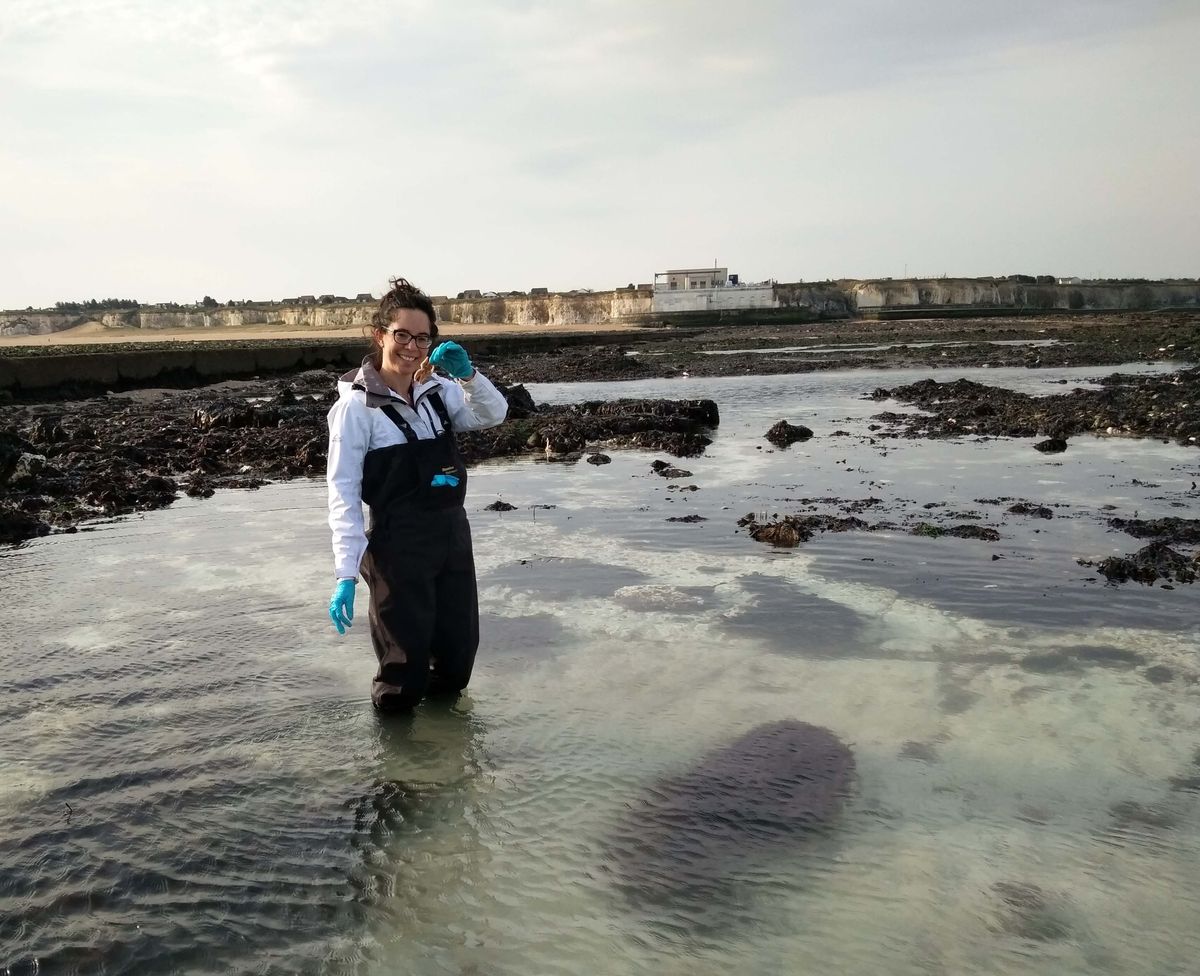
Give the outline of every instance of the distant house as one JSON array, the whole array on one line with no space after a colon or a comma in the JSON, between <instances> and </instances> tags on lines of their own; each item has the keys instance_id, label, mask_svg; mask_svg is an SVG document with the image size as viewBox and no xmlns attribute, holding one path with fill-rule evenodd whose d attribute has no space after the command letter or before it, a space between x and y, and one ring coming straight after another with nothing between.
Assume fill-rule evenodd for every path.
<instances>
[{"instance_id":1,"label":"distant house","mask_svg":"<svg viewBox=\"0 0 1200 976\"><path fill-rule=\"evenodd\" d=\"M544 287L532 287L529 292L529 296L548 296L548 288Z\"/></svg>"},{"instance_id":2,"label":"distant house","mask_svg":"<svg viewBox=\"0 0 1200 976\"><path fill-rule=\"evenodd\" d=\"M296 304L304 305L309 304L316 304L318 299L313 295L303 295L295 300Z\"/></svg>"},{"instance_id":3,"label":"distant house","mask_svg":"<svg viewBox=\"0 0 1200 976\"><path fill-rule=\"evenodd\" d=\"M1082 279L1075 276L1071 276L1069 277L1061 277L1057 278L1057 283L1060 285L1077 285L1082 284Z\"/></svg>"},{"instance_id":4,"label":"distant house","mask_svg":"<svg viewBox=\"0 0 1200 976\"><path fill-rule=\"evenodd\" d=\"M656 273L654 287L656 292L661 290L670 291L724 287L728 282L728 268L679 269Z\"/></svg>"},{"instance_id":5,"label":"distant house","mask_svg":"<svg viewBox=\"0 0 1200 976\"><path fill-rule=\"evenodd\" d=\"M355 299L355 303L371 303L375 301L371 293L359 293Z\"/></svg>"},{"instance_id":6,"label":"distant house","mask_svg":"<svg viewBox=\"0 0 1200 976\"><path fill-rule=\"evenodd\" d=\"M456 297L459 299L478 299L482 297L480 290L476 289L468 289L459 292Z\"/></svg>"},{"instance_id":7,"label":"distant house","mask_svg":"<svg viewBox=\"0 0 1200 976\"><path fill-rule=\"evenodd\" d=\"M738 275L730 275L726 267L678 269L655 273L654 279L652 309L655 313L676 312L711 311L780 307L772 281L741 283Z\"/></svg>"}]
</instances>

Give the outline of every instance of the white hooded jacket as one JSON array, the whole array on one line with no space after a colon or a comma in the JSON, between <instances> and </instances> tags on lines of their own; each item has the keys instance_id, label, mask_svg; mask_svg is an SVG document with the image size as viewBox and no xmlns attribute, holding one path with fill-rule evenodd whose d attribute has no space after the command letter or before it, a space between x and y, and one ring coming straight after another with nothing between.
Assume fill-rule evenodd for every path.
<instances>
[{"instance_id":1,"label":"white hooded jacket","mask_svg":"<svg viewBox=\"0 0 1200 976\"><path fill-rule=\"evenodd\" d=\"M367 544L362 504L363 462L368 451L404 443L406 435L378 408L390 403L395 406L419 439L432 439L442 432L442 423L426 396L434 390L438 390L456 431L485 429L501 423L507 414L507 402L493 384L477 370L471 380L450 380L436 375L413 389L413 405L387 387L368 358L361 367L344 374L338 381L339 398L328 412L329 439L327 469L329 524L332 534L335 576L339 579L356 578Z\"/></svg>"}]
</instances>

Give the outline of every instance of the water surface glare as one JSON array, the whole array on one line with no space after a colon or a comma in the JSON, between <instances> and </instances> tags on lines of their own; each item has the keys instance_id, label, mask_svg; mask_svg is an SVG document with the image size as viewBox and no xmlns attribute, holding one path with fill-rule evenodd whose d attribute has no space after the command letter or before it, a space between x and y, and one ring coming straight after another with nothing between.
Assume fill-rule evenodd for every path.
<instances>
[{"instance_id":1,"label":"water surface glare","mask_svg":"<svg viewBox=\"0 0 1200 976\"><path fill-rule=\"evenodd\" d=\"M692 475L671 481L651 473L649 452L613 452L611 465L497 462L472 470L470 492L484 638L470 695L403 720L380 721L367 704L373 659L363 620L342 640L328 626L329 559L321 482L294 482L197 501L0 551L0 595L8 609L0 668L0 973L517 973L1192 974L1200 909L1200 587L1109 587L1075 559L1136 550L1141 542L1108 528L1108 517L1197 516L1198 452L1156 442L1075 437L1065 455L1042 457L1027 440L900 441L868 429L873 413L905 408L861 397L930 374L858 371L814 375L533 386L534 399L559 402L615 395L715 398L723 421L704 457L672 460ZM678 863L678 896L648 898L617 871L639 844L619 827L656 786L761 725L791 719L828 729L854 752L853 792L828 829L778 840L715 877ZM999 529L1000 542L914 538L901 530L820 536L796 550L769 550L736 530L741 514L837 509L804 499L879 497L866 521L957 512ZM1046 394L1111 373L1113 369L939 371ZM813 427L813 440L776 451L761 436L779 418ZM1050 521L1014 515L994 499L1023 499L1053 507ZM483 510L498 497L518 507L502 515Z\"/></svg>"},{"instance_id":2,"label":"water surface glare","mask_svg":"<svg viewBox=\"0 0 1200 976\"><path fill-rule=\"evenodd\" d=\"M823 344L712 350L700 350L701 355L727 355L787 353L799 352L840 353L884 351L899 348L914 349L973 346L1018 346L1036 348L1071 343L1052 338L1047 339L979 340L945 340L902 342L882 344L832 344Z\"/></svg>"}]
</instances>

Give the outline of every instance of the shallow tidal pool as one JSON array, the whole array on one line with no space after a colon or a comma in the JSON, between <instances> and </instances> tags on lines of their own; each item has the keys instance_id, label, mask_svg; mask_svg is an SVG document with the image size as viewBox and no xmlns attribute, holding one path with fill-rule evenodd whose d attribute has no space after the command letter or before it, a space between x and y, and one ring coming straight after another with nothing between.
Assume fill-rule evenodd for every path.
<instances>
[{"instance_id":1,"label":"shallow tidal pool","mask_svg":"<svg viewBox=\"0 0 1200 976\"><path fill-rule=\"evenodd\" d=\"M324 613L332 579L321 482L293 482L196 501L0 551L0 596L6 608L0 684L0 972L160 973L757 974L1192 974L1200 948L1200 586L1112 586L1076 561L1135 551L1143 543L1108 527L1108 517L1198 517L1198 452L1147 440L1075 438L1065 455L1041 456L1028 440L910 441L869 430L873 413L904 408L863 398L929 373L864 372L530 387L536 400L560 402L618 396L712 397L722 410L713 445L698 459L614 450L610 464L504 461L472 469L469 494L480 588L482 644L471 689L455 706L424 706L408 719L379 719L368 703L372 656L360 586L358 625L339 639ZM644 899L620 872L632 840L619 827L641 798L753 728L788 718L827 728L854 752L854 783L840 814L824 829L777 840L766 857L732 861L723 877L693 884L694 865L678 860L679 897ZM749 540L737 519L838 506L805 499L881 499L867 521L970 518L999 529L1000 542L912 537L902 528L815 537L797 549L775 550ZM950 370L940 374L1053 394L1114 370ZM812 427L814 439L777 451L761 435L779 418ZM1011 515L1008 498L1052 507L1052 520ZM669 481L650 469L657 458L691 472ZM484 510L499 499L517 507L503 514Z\"/></svg>"}]
</instances>

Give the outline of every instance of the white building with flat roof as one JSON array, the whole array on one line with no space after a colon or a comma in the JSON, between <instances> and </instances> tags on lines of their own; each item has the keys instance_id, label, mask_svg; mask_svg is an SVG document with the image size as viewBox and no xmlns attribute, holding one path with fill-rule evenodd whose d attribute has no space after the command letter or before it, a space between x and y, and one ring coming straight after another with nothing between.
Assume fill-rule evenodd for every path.
<instances>
[{"instance_id":1,"label":"white building with flat roof","mask_svg":"<svg viewBox=\"0 0 1200 976\"><path fill-rule=\"evenodd\" d=\"M701 289L705 289L725 286L729 281L728 268L681 269L661 272L655 274L654 288L657 293L660 289L669 291Z\"/></svg>"},{"instance_id":2,"label":"white building with flat roof","mask_svg":"<svg viewBox=\"0 0 1200 976\"><path fill-rule=\"evenodd\" d=\"M679 269L655 273L654 278L652 312L681 312L712 311L780 307L774 293L774 282L770 281L742 284L736 275L730 275L727 268L715 266L711 268Z\"/></svg>"}]
</instances>

